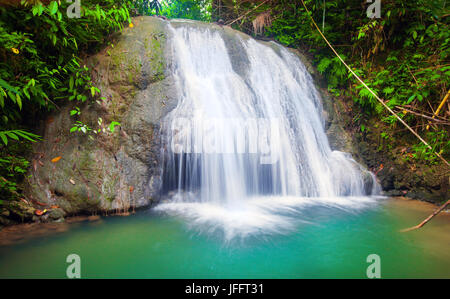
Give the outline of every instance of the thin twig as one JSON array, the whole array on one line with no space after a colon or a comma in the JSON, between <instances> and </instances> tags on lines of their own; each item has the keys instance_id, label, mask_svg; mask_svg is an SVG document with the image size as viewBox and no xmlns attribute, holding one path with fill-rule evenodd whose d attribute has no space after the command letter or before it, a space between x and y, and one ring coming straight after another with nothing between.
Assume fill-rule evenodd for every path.
<instances>
[{"instance_id":1,"label":"thin twig","mask_svg":"<svg viewBox=\"0 0 450 299\"><path fill-rule=\"evenodd\" d=\"M419 84L414 75L411 71L411 70L408 65L406 65L408 69L408 70L412 76L414 80L415 81L417 86L419 86Z\"/></svg>"},{"instance_id":2,"label":"thin twig","mask_svg":"<svg viewBox=\"0 0 450 299\"><path fill-rule=\"evenodd\" d=\"M410 110L406 108L400 106L396 106L397 109L406 111L415 115L420 116L427 119L437 122L440 124L449 125L450 123L450 122L443 120L434 118L412 110Z\"/></svg>"}]
</instances>

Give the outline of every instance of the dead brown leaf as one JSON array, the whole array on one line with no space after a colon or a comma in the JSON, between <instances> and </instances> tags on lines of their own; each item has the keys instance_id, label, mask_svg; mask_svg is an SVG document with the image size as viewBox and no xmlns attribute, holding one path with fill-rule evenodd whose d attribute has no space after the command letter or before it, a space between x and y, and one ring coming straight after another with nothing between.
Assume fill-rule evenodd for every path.
<instances>
[{"instance_id":1,"label":"dead brown leaf","mask_svg":"<svg viewBox=\"0 0 450 299\"><path fill-rule=\"evenodd\" d=\"M59 160L63 157L59 156L54 158L50 161L53 163L55 163L59 161Z\"/></svg>"}]
</instances>

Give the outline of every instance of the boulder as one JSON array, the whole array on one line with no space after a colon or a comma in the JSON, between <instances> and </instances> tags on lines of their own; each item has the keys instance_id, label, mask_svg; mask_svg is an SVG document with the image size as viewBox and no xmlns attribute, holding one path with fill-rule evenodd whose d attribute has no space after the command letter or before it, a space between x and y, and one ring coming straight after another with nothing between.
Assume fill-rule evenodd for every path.
<instances>
[{"instance_id":1,"label":"boulder","mask_svg":"<svg viewBox=\"0 0 450 299\"><path fill-rule=\"evenodd\" d=\"M27 197L48 205L58 205L62 210L53 210L48 217L60 219L63 213L72 214L121 211L148 206L156 199L161 182L160 153L160 136L159 131L160 121L176 104L177 100L173 80L168 69L170 54L167 48L167 21L154 17L139 17L133 19L134 28L125 28L123 33L109 46L86 60L95 86L101 90L101 95L83 103L75 102L62 108L47 119L41 126L43 141L35 145L30 179L25 192ZM86 132L69 132L76 121L80 121L91 129ZM70 112L76 105L82 110L80 115L70 116ZM121 124L111 131L109 126L114 121Z\"/></svg>"}]
</instances>

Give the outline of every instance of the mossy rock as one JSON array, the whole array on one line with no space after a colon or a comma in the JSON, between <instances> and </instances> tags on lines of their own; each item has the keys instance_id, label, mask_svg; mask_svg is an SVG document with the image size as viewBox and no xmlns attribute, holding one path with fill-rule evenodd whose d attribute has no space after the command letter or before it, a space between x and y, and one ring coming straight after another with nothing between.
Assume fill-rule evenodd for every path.
<instances>
[{"instance_id":1,"label":"mossy rock","mask_svg":"<svg viewBox=\"0 0 450 299\"><path fill-rule=\"evenodd\" d=\"M43 141L35 145L33 163L37 166L30 171L30 179L25 191L26 197L48 205L59 205L62 213L49 215L49 219L59 217L63 214L71 215L75 214L120 211L148 206L154 201L159 190L160 174L159 164L160 154L158 146L160 121L175 105L177 101L176 90L170 72L167 68L171 53L167 49L168 23L156 17L137 17L132 20L134 27L124 29L123 33L99 53L86 59L86 65L91 69L94 85L100 88L102 94L95 100L88 103L74 103L65 107L50 117L51 121L42 124ZM95 130L101 129L101 133L94 136L93 140L81 132L72 133L68 132L77 119ZM76 104L81 108L81 115L78 119L68 115ZM108 131L108 124L112 121L118 121L122 125L113 132ZM103 121L103 127L97 123L100 117ZM54 157L61 157L58 161L54 161Z\"/></svg>"}]
</instances>

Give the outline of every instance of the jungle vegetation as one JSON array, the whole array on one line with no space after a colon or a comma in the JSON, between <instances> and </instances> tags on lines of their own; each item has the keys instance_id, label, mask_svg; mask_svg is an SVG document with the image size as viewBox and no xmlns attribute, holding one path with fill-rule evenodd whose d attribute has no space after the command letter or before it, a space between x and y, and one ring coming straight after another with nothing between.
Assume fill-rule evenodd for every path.
<instances>
[{"instance_id":1,"label":"jungle vegetation","mask_svg":"<svg viewBox=\"0 0 450 299\"><path fill-rule=\"evenodd\" d=\"M83 63L83 59L110 42L111 35L132 24L132 17L139 15L162 15L168 18L186 18L228 25L259 38L270 38L290 47L299 48L309 55L314 64L325 79L329 92L335 96L350 98L360 109L354 119L362 133L371 129L364 121L370 117L377 117L383 129L380 138L385 139L387 147L395 145L397 137L410 133L402 129L395 118L387 112L360 83L355 80L328 47L313 25L300 0L97 0L81 0L80 18L68 18L66 12L70 4L66 1L34 0L11 1L1 0L0 8L0 206L6 200L14 200L21 197L20 183L25 179L30 163L30 145L41 138L36 133L36 124L52 111L71 101L83 102L98 99L100 90L92 84L88 69ZM450 80L450 49L449 10L445 0L381 0L381 18L370 18L365 15L369 4L359 0L328 1L324 0L303 0L313 18L339 53L355 71L394 111L429 142L434 151L429 150L417 140L411 138L409 158L426 163L441 163L432 152L436 151L448 159L450 147L448 128L449 122L449 101L445 102ZM73 134L85 133L84 124L75 124Z\"/></svg>"},{"instance_id":2,"label":"jungle vegetation","mask_svg":"<svg viewBox=\"0 0 450 299\"><path fill-rule=\"evenodd\" d=\"M328 89L334 96L350 98L361 107L360 112L355 117L362 132L369 130L363 120L367 116L371 117L376 116L386 125L381 134L388 147L395 143L398 131L410 135L399 124L397 119L386 111L367 89L353 77L329 48L313 25L303 5L308 8L316 22L339 54L379 97L405 121L431 144L433 151L417 140L411 140L411 159L424 160L428 163L439 163L434 151L449 157L450 142L448 133L449 105L444 99L448 98L450 77L450 49L449 10L445 0L400 1L388 0L380 0L380 18L368 18L367 14L370 4L365 1L352 0L338 1L299 0L259 1L245 1L217 0L213 2L212 20L220 19L238 29L253 35L270 37L287 46L301 49L310 55L319 72L326 78Z\"/></svg>"}]
</instances>

